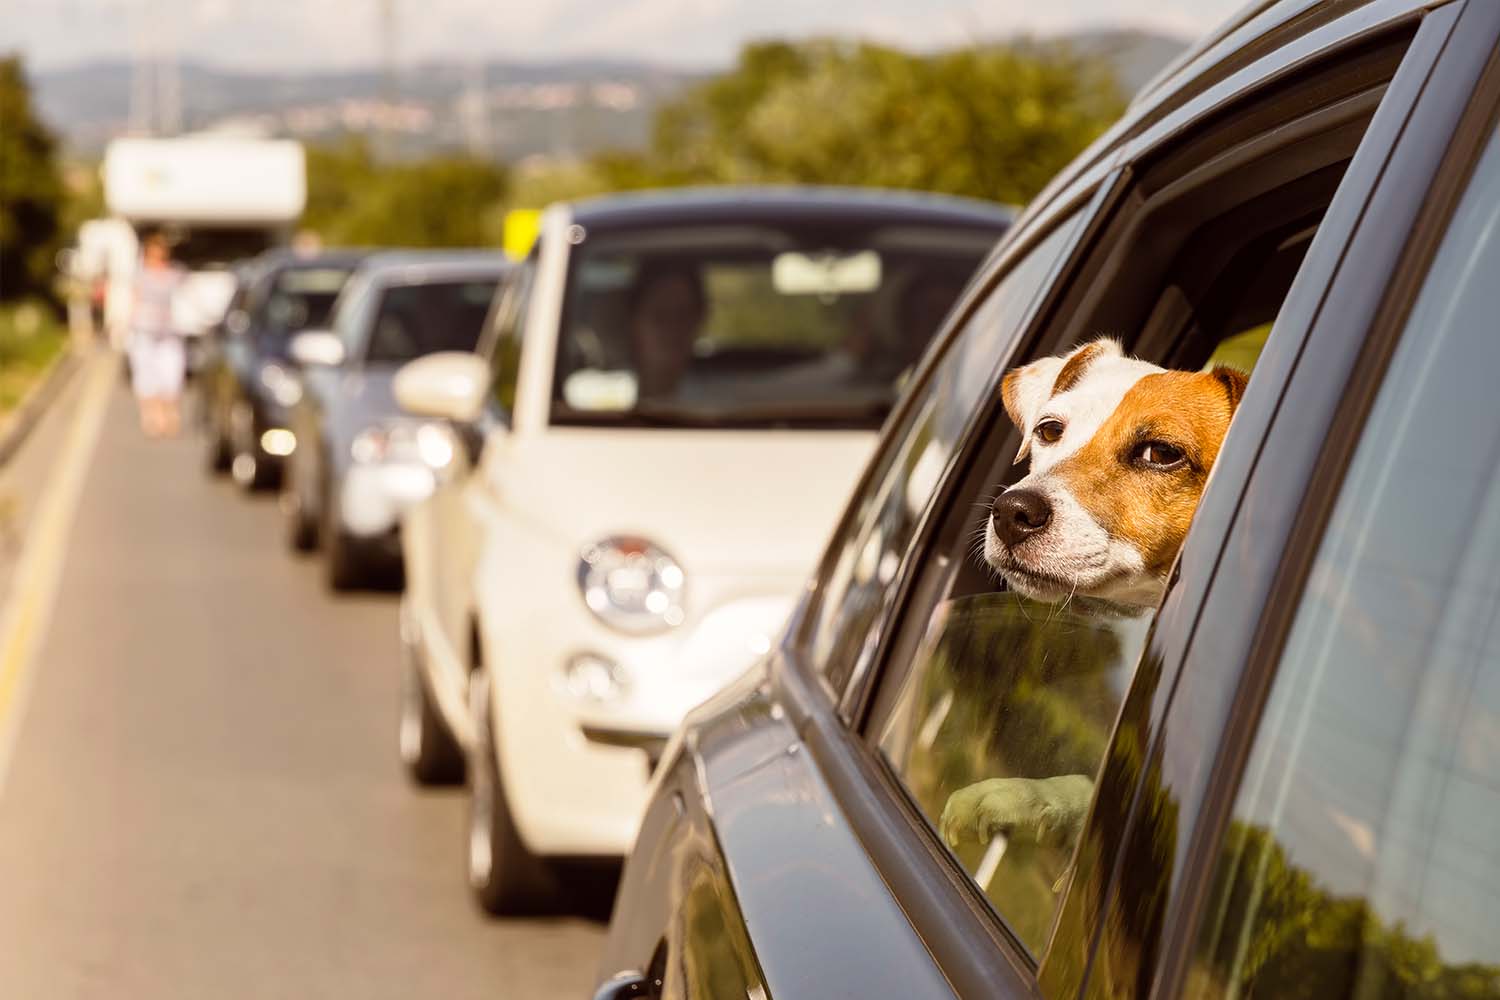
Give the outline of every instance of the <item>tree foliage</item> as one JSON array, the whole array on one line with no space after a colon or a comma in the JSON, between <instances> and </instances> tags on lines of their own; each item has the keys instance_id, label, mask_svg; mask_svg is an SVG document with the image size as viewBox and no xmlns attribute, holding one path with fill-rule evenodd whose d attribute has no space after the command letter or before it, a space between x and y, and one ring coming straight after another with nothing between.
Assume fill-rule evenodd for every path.
<instances>
[{"instance_id":1,"label":"tree foliage","mask_svg":"<svg viewBox=\"0 0 1500 1000\"><path fill-rule=\"evenodd\" d=\"M0 57L0 300L11 301L30 295L50 295L54 255L60 244L60 217L65 195L58 163L56 139L35 114L29 85L19 56Z\"/></svg>"},{"instance_id":2,"label":"tree foliage","mask_svg":"<svg viewBox=\"0 0 1500 1000\"><path fill-rule=\"evenodd\" d=\"M469 157L440 156L418 161L386 164L377 161L364 143L356 141L335 147L313 148L308 150L308 199L303 224L321 235L327 244L432 247L499 245L500 221L508 185L508 172L499 165Z\"/></svg>"},{"instance_id":3,"label":"tree foliage","mask_svg":"<svg viewBox=\"0 0 1500 1000\"><path fill-rule=\"evenodd\" d=\"M699 85L658 111L651 150L642 154L615 153L597 157L568 176L578 193L693 183L809 183L909 188L1023 204L1120 114L1125 104L1109 69L1060 45L1018 44L918 55L879 45L823 40L804 43L769 42L746 46L734 70Z\"/></svg>"}]
</instances>

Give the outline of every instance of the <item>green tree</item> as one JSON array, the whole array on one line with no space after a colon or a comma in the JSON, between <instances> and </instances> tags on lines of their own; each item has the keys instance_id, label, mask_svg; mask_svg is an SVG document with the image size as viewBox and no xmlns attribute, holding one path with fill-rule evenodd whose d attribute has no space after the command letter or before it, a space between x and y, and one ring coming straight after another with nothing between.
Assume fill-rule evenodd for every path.
<instances>
[{"instance_id":1,"label":"green tree","mask_svg":"<svg viewBox=\"0 0 1500 1000\"><path fill-rule=\"evenodd\" d=\"M502 166L473 158L445 156L410 163L380 164L361 141L338 147L308 151L308 202L303 222L331 244L438 247L498 245L504 198L508 188L508 173Z\"/></svg>"},{"instance_id":2,"label":"green tree","mask_svg":"<svg viewBox=\"0 0 1500 1000\"><path fill-rule=\"evenodd\" d=\"M65 196L57 160L57 140L35 114L30 89L19 56L0 57L0 301L14 300L31 295L50 295L54 260L61 234L59 219Z\"/></svg>"},{"instance_id":3,"label":"green tree","mask_svg":"<svg viewBox=\"0 0 1500 1000\"><path fill-rule=\"evenodd\" d=\"M1053 175L1120 115L1125 103L1109 70L1058 45L993 46L922 57L878 45L818 41L802 44L771 43L747 46L735 71L703 84L660 112L653 155L657 176L669 182L780 182L870 185L928 190L1020 203L1032 198Z\"/></svg>"}]
</instances>

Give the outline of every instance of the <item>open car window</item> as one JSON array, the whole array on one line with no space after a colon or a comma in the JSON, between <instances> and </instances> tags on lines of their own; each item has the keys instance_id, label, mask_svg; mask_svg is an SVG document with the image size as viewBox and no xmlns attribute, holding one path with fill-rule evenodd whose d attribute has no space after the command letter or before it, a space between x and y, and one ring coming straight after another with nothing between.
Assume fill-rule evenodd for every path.
<instances>
[{"instance_id":1,"label":"open car window","mask_svg":"<svg viewBox=\"0 0 1500 1000\"><path fill-rule=\"evenodd\" d=\"M1500 138L1491 140L1429 271L1366 423L1300 599L1219 850L1186 993L1194 997L1349 996L1372 997L1500 997L1500 741L1500 415L1491 388L1500 353L1494 322L1500 301Z\"/></svg>"},{"instance_id":2,"label":"open car window","mask_svg":"<svg viewBox=\"0 0 1500 1000\"><path fill-rule=\"evenodd\" d=\"M1010 590L982 552L993 499L1028 471L1013 464L1031 426L1015 429L999 404L999 387L992 382L988 408L976 408L977 433L968 464L956 467L944 508L934 511L929 542L912 565L895 566L891 575L907 579L908 602L869 704L865 728L892 778L1021 948L1038 961L1046 950L1070 879L1079 833L1093 803L1095 780L1157 611L1151 599L1098 600L1061 587L1055 599L1036 601ZM1138 181L1138 194L1082 260L1052 317L1043 317L1035 351L1012 364L1058 355L1107 331L1123 340L1127 353L1168 369L1199 373L1220 364L1250 376L1378 101L1378 88L1339 130L1315 133L1292 169L1272 133L1251 131L1240 140L1247 151L1239 166L1225 174L1214 160L1226 147L1205 141L1202 160L1184 156ZM1125 461L1112 450L1101 461Z\"/></svg>"}]
</instances>

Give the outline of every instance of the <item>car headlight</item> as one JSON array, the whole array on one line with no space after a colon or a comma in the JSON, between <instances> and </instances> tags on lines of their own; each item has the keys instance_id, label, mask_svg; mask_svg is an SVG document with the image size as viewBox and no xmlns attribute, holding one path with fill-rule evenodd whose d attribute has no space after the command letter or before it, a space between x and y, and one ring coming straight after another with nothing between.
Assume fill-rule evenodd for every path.
<instances>
[{"instance_id":1,"label":"car headlight","mask_svg":"<svg viewBox=\"0 0 1500 1000\"><path fill-rule=\"evenodd\" d=\"M350 447L351 458L360 465L387 462L425 465L437 472L445 468L453 461L455 449L452 431L443 424L399 421L374 425L363 430L355 436Z\"/></svg>"},{"instance_id":2,"label":"car headlight","mask_svg":"<svg viewBox=\"0 0 1500 1000\"><path fill-rule=\"evenodd\" d=\"M275 402L284 407L294 406L300 399L302 394L301 383L295 374L278 364L272 362L264 365L261 369L259 376L260 383L267 391Z\"/></svg>"},{"instance_id":3,"label":"car headlight","mask_svg":"<svg viewBox=\"0 0 1500 1000\"><path fill-rule=\"evenodd\" d=\"M585 603L600 620L621 631L639 635L662 631L680 624L684 619L683 598L685 574L675 559L650 541L635 536L612 536L584 547L578 568L578 584Z\"/></svg>"}]
</instances>

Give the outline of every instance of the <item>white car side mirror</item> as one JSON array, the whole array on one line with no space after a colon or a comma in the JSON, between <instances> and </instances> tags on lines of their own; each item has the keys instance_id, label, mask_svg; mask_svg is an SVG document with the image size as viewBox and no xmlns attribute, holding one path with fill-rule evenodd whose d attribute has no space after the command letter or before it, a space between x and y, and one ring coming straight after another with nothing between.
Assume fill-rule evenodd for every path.
<instances>
[{"instance_id":1,"label":"white car side mirror","mask_svg":"<svg viewBox=\"0 0 1500 1000\"><path fill-rule=\"evenodd\" d=\"M345 359L345 353L342 341L332 332L324 330L309 330L298 334L289 343L289 354L294 361L303 366L339 366Z\"/></svg>"},{"instance_id":2,"label":"white car side mirror","mask_svg":"<svg viewBox=\"0 0 1500 1000\"><path fill-rule=\"evenodd\" d=\"M490 368L484 359L472 353L449 351L425 355L409 362L396 372L393 389L396 400L403 409L416 416L442 418L463 424L473 423L481 417L490 385Z\"/></svg>"}]
</instances>

